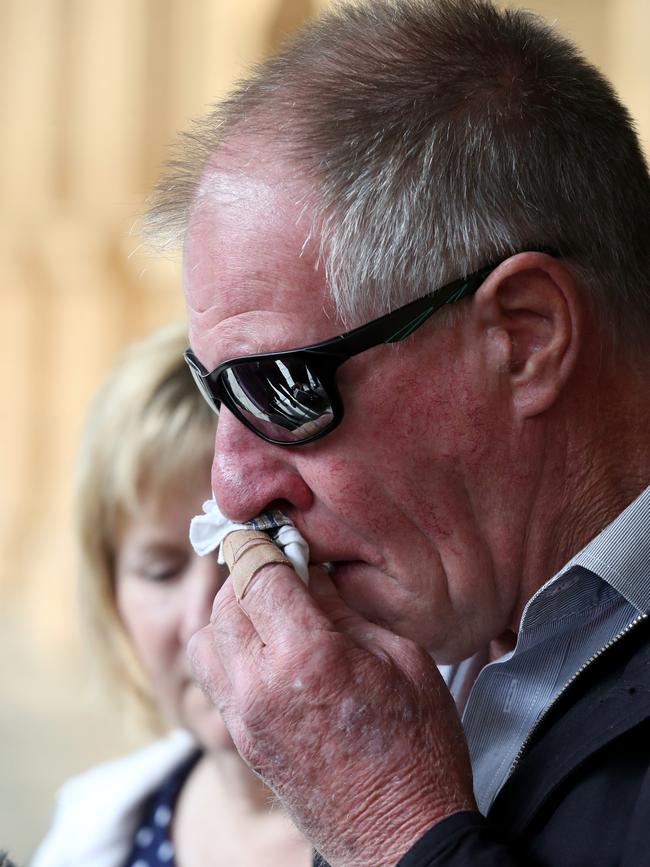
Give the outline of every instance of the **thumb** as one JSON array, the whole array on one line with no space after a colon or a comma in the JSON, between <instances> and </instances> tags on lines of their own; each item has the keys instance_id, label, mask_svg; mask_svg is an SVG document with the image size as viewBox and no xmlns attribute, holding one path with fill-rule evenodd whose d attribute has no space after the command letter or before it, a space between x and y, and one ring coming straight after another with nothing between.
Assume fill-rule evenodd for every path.
<instances>
[{"instance_id":1,"label":"thumb","mask_svg":"<svg viewBox=\"0 0 650 867\"><path fill-rule=\"evenodd\" d=\"M313 598L338 632L347 636L354 644L367 650L375 655L388 656L385 644L392 648L393 640L398 638L383 628L367 620L353 609L349 607L341 597L329 573L323 567L311 567L310 572L310 581L309 588Z\"/></svg>"},{"instance_id":2,"label":"thumb","mask_svg":"<svg viewBox=\"0 0 650 867\"><path fill-rule=\"evenodd\" d=\"M313 596L339 596L338 592L332 580L328 571L323 565L309 565L309 589Z\"/></svg>"}]
</instances>

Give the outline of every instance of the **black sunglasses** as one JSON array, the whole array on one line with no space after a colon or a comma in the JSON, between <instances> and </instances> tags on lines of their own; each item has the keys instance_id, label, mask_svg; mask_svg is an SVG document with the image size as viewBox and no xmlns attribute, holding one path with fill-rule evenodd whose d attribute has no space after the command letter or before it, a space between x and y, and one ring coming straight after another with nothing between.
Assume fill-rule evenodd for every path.
<instances>
[{"instance_id":1,"label":"black sunglasses","mask_svg":"<svg viewBox=\"0 0 650 867\"><path fill-rule=\"evenodd\" d=\"M476 292L485 279L500 263L495 263L432 292L393 311L345 333L315 344L300 348L242 356L225 361L212 371L207 371L189 348L184 357L205 400L218 415L221 402L248 428L268 443L287 446L303 445L321 438L336 428L343 418L344 410L335 380L337 368L352 357L378 345L402 341L417 329L437 310Z\"/></svg>"}]
</instances>

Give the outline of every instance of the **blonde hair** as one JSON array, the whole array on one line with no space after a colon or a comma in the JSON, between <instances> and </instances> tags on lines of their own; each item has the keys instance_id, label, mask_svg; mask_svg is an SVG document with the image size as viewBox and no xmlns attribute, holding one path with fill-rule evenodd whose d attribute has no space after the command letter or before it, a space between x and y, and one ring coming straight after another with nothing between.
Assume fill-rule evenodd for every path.
<instances>
[{"instance_id":1,"label":"blonde hair","mask_svg":"<svg viewBox=\"0 0 650 867\"><path fill-rule=\"evenodd\" d=\"M216 419L196 388L182 356L187 344L186 328L180 323L167 326L128 347L97 394L91 406L79 450L75 490L75 527L78 546L80 599L83 627L103 669L114 684L128 688L152 724L159 728L160 719L146 676L138 662L117 610L114 575L115 556L122 522L137 515L141 507L142 489L146 482L147 496L161 496L176 484L204 470L207 475L213 448Z\"/></svg>"}]
</instances>

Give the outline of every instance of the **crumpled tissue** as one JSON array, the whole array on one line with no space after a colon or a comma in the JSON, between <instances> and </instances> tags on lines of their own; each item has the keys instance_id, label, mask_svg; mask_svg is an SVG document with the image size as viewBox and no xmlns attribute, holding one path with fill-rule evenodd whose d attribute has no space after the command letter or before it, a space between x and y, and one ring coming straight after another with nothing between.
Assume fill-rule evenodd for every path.
<instances>
[{"instance_id":1,"label":"crumpled tissue","mask_svg":"<svg viewBox=\"0 0 650 867\"><path fill-rule=\"evenodd\" d=\"M239 523L226 518L220 511L214 497L202 503L203 514L195 516L191 521L189 535L190 541L196 553L202 556L218 549L218 562L224 566L226 562L223 553L223 541L231 532L241 530L260 530L268 533L271 539L291 561L296 572L306 585L309 581L308 565L309 561L309 545L289 518L278 510L264 512L249 522Z\"/></svg>"}]
</instances>

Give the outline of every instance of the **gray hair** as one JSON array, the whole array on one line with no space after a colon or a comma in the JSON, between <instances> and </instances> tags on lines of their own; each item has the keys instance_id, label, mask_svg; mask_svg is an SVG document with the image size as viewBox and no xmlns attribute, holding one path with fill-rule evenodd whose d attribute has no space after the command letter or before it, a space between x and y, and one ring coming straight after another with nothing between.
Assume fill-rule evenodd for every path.
<instances>
[{"instance_id":1,"label":"gray hair","mask_svg":"<svg viewBox=\"0 0 650 867\"><path fill-rule=\"evenodd\" d=\"M549 247L564 255L583 281L606 333L627 345L647 347L650 322L650 179L630 116L605 78L569 43L533 14L520 10L500 10L485 0L372 0L363 4L339 6L305 28L293 42L255 69L250 77L182 140L181 149L154 196L148 222L151 230L168 238L182 236L205 166L224 140L241 129L262 144L255 160L271 154L288 161L312 190L309 201L296 204L312 211L330 291L343 321L358 321L406 302L455 277L522 250Z\"/></svg>"}]
</instances>

